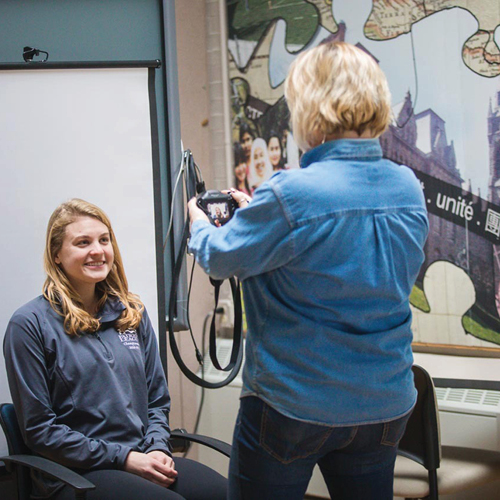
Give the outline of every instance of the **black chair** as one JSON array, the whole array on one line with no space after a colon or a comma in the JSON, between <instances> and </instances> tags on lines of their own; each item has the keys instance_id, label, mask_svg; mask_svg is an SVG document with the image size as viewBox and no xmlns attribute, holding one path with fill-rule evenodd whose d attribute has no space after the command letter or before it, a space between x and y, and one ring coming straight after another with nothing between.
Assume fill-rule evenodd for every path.
<instances>
[{"instance_id":1,"label":"black chair","mask_svg":"<svg viewBox=\"0 0 500 500\"><path fill-rule=\"evenodd\" d=\"M439 417L433 381L429 374L421 367L416 365L412 368L418 393L417 402L400 444L395 469L394 496L409 499L423 499L438 500L440 494L452 494L500 480L500 452L448 446L441 446Z\"/></svg>"},{"instance_id":2,"label":"black chair","mask_svg":"<svg viewBox=\"0 0 500 500\"><path fill-rule=\"evenodd\" d=\"M4 462L13 476L14 494L17 500L29 500L31 488L30 470L35 470L60 481L71 487L74 491L76 499L85 499L87 491L95 489L94 485L89 481L75 472L48 459L34 455L24 442L18 423L16 413L12 403L0 404L0 423L7 440L9 455L4 457L0 457L0 461ZM182 452L187 451L190 442L201 444L209 447L229 457L230 456L231 446L219 440L205 436L189 434L182 429L172 430L171 444L174 452Z\"/></svg>"}]
</instances>

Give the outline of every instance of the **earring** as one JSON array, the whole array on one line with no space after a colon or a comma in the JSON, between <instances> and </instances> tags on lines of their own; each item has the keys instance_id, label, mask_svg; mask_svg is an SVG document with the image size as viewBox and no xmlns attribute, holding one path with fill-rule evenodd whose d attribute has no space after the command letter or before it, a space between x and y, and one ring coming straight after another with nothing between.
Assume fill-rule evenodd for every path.
<instances>
[{"instance_id":1,"label":"earring","mask_svg":"<svg viewBox=\"0 0 500 500\"><path fill-rule=\"evenodd\" d=\"M326 134L325 132L323 139L321 143L323 145L325 143L326 139Z\"/></svg>"}]
</instances>

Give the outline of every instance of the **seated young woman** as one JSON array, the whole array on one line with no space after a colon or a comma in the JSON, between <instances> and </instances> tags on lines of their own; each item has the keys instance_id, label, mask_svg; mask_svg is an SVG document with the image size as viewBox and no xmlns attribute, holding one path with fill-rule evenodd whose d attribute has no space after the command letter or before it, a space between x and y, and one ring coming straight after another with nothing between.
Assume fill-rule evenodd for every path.
<instances>
[{"instance_id":1,"label":"seated young woman","mask_svg":"<svg viewBox=\"0 0 500 500\"><path fill-rule=\"evenodd\" d=\"M208 467L185 458L172 458L169 442L170 431L168 421L170 399L153 329L145 308L139 297L129 291L123 264L110 221L101 209L83 200L73 199L55 209L48 223L44 263L47 276L41 295L15 311L8 325L3 346L10 389L25 442L32 451L77 471L96 485L96 489L87 494L88 499L223 499L226 495L226 479ZM33 497L63 500L75 497L71 489L56 481L33 474Z\"/></svg>"}]
</instances>

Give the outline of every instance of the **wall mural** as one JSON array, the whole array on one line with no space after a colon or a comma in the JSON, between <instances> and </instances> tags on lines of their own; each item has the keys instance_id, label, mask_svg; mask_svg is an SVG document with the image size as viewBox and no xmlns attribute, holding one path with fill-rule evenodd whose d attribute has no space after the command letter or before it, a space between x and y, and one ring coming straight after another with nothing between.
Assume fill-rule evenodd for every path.
<instances>
[{"instance_id":1,"label":"wall mural","mask_svg":"<svg viewBox=\"0 0 500 500\"><path fill-rule=\"evenodd\" d=\"M235 168L235 187L250 193L279 169L299 168L300 155L288 123L288 110L283 95L283 84L289 65L301 51L327 40L347 41L372 54L387 75L393 96L393 123L381 138L384 156L397 163L411 167L421 182L429 210L430 232L426 247L426 258L411 297L415 348L437 352L450 351L498 356L500 352L500 141L500 34L500 2L495 0L274 0L227 0L229 60Z\"/></svg>"}]
</instances>

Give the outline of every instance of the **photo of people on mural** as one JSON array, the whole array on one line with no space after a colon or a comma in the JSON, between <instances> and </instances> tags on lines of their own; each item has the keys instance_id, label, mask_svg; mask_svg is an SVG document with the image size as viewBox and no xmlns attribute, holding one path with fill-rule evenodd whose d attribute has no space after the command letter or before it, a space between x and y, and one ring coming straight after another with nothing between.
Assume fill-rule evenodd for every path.
<instances>
[{"instance_id":1,"label":"photo of people on mural","mask_svg":"<svg viewBox=\"0 0 500 500\"><path fill-rule=\"evenodd\" d=\"M234 166L234 187L239 190L251 196L257 188L277 171L295 168L299 168L301 152L295 142L289 129L285 127L281 130L269 128L261 131L260 135L257 135L256 126L242 120L235 132L239 139L233 143Z\"/></svg>"}]
</instances>

